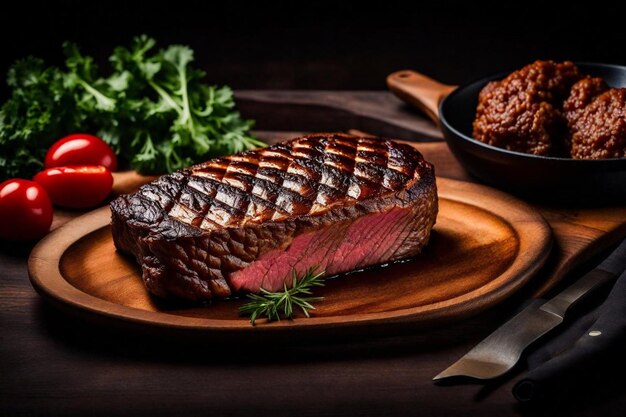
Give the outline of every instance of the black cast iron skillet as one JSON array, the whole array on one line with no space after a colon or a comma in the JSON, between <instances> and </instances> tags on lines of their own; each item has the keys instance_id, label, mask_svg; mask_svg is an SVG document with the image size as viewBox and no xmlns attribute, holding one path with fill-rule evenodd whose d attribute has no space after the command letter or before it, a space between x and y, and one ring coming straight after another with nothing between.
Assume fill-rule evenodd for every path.
<instances>
[{"instance_id":1,"label":"black cast iron skillet","mask_svg":"<svg viewBox=\"0 0 626 417\"><path fill-rule=\"evenodd\" d=\"M527 198L554 203L577 203L587 205L621 204L626 202L626 158L599 160L576 160L567 158L547 157L510 151L482 143L472 138L472 125L475 115L479 92L490 81L504 78L509 73L499 73L459 87L445 85L414 71L399 71L389 75L387 81L389 88L401 99L421 109L440 126L451 151L468 172L483 182L501 189ZM611 87L626 87L626 67L606 64L577 63L581 73L603 77Z\"/></svg>"}]
</instances>

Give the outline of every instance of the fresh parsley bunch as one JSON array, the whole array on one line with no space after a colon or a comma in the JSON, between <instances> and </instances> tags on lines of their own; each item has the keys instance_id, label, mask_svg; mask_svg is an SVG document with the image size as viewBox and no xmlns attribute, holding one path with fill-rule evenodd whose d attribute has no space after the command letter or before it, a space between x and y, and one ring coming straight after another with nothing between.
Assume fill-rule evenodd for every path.
<instances>
[{"instance_id":1,"label":"fresh parsley bunch","mask_svg":"<svg viewBox=\"0 0 626 417\"><path fill-rule=\"evenodd\" d=\"M0 179L11 177L29 177L41 168L47 147L62 137L73 132L94 132L113 147L116 152L140 173L164 173L173 171L216 156L238 152L264 145L248 133L253 123L243 119L234 109L235 105L232 91L228 86L218 87L201 82L206 73L192 67L193 51L186 46L172 45L163 50L155 50L155 40L144 35L134 39L129 48L117 47L110 59L114 71L107 77L101 76L91 57L82 55L75 44L65 44L66 68L46 67L41 59L29 58L18 62L10 69L7 80L13 95L0 109Z\"/></svg>"}]
</instances>

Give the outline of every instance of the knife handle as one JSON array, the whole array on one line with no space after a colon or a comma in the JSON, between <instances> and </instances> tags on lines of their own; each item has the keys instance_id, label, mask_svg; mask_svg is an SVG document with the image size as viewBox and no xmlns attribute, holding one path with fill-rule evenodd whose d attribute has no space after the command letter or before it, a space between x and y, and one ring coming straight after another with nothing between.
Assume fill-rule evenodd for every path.
<instances>
[{"instance_id":1,"label":"knife handle","mask_svg":"<svg viewBox=\"0 0 626 417\"><path fill-rule=\"evenodd\" d=\"M540 307L540 309L563 318L569 308L594 289L606 283L616 279L626 268L626 238L603 262L556 296L551 299Z\"/></svg>"}]
</instances>

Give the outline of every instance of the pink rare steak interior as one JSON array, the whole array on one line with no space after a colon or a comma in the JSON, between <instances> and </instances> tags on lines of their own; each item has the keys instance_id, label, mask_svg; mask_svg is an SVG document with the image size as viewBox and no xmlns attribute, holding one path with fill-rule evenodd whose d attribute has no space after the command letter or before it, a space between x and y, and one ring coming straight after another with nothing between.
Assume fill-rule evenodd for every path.
<instances>
[{"instance_id":1,"label":"pink rare steak interior","mask_svg":"<svg viewBox=\"0 0 626 417\"><path fill-rule=\"evenodd\" d=\"M141 267L145 285L153 294L164 297L171 296L194 300L206 300L243 292L276 291L292 284L292 273L302 274L309 268L317 266L328 276L413 256L419 253L428 241L437 213L437 195L433 168L413 147L395 142L334 133L308 135L269 147L215 159L165 176L140 188L136 194L122 196L111 203L114 243L119 250L134 255Z\"/></svg>"}]
</instances>

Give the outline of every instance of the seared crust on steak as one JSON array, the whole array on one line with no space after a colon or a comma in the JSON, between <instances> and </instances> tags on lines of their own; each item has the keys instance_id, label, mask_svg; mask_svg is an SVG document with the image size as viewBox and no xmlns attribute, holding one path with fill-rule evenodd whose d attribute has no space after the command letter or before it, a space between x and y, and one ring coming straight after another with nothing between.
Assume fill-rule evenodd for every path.
<instances>
[{"instance_id":1,"label":"seared crust on steak","mask_svg":"<svg viewBox=\"0 0 626 417\"><path fill-rule=\"evenodd\" d=\"M276 277L275 259L286 260L277 254L288 253L289 269L305 270L315 260L330 273L346 272L343 268L378 264L418 254L427 241L437 213L437 197L433 167L413 147L388 140L380 140L333 133L308 135L269 147L216 159L164 176L140 188L137 193L120 197L111 203L113 236L117 249L134 255L142 269L144 282L151 292L160 296L175 296L195 300L230 296L233 292L257 290L260 285L271 290L277 279L285 280L290 277ZM396 233L380 248L375 241L370 243L371 248L357 245L358 236L351 226L359 219L364 225L374 218L382 234ZM332 256L338 251L346 250L346 244L356 248L354 262L345 262ZM253 277L245 271L252 265L251 271L262 271L259 283L245 283ZM294 249L305 236L308 243L302 251ZM324 255L319 259L308 259L320 254L318 243L324 245ZM386 225L385 218L396 220Z\"/></svg>"}]
</instances>

